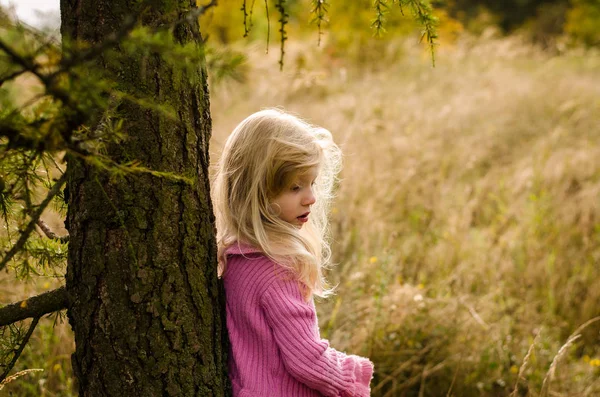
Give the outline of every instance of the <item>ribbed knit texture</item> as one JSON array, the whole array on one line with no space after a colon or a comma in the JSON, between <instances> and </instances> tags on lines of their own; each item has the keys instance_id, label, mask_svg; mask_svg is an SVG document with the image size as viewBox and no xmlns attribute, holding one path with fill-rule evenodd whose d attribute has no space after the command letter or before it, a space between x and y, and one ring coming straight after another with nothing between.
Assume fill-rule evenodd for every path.
<instances>
[{"instance_id":1,"label":"ribbed knit texture","mask_svg":"<svg viewBox=\"0 0 600 397\"><path fill-rule=\"evenodd\" d=\"M315 308L313 301L307 302L302 296L299 285L284 268L267 258L260 251L248 246L235 244L227 250L227 269L223 277L226 293L227 327L230 339L229 374L233 387L233 397L314 397L321 396L362 397L370 395L369 385L373 372L373 365L368 359L343 353L330 348L328 342L320 338Z\"/></svg>"}]
</instances>

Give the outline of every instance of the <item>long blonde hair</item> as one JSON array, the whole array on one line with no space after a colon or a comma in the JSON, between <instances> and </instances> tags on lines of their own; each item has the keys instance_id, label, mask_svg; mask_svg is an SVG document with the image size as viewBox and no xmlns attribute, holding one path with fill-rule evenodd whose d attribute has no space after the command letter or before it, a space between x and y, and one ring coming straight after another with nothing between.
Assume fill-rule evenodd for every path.
<instances>
[{"instance_id":1,"label":"long blonde hair","mask_svg":"<svg viewBox=\"0 0 600 397\"><path fill-rule=\"evenodd\" d=\"M331 293L323 276L322 269L329 264L331 255L328 237L328 211L332 196L332 191L341 163L341 152L332 139L331 133L323 128L317 127L279 109L266 109L250 115L235 128L225 144L213 184L213 200L215 204L219 266L220 275L225 272L227 264L225 250L236 242L247 243L257 248L274 261L292 271L304 288L305 296L315 295L323 297ZM319 170L314 189L315 199L308 222L300 229L282 220L273 212L271 202L294 182L297 177L315 166Z\"/></svg>"}]
</instances>

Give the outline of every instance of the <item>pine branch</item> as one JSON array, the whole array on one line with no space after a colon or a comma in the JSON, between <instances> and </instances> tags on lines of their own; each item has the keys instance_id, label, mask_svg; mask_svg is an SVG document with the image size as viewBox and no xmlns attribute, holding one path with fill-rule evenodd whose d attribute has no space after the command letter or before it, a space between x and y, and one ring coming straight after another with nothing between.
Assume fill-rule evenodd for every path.
<instances>
[{"instance_id":1,"label":"pine branch","mask_svg":"<svg viewBox=\"0 0 600 397\"><path fill-rule=\"evenodd\" d=\"M45 94L41 96L49 96L57 99L72 111L64 112L67 116L61 128L57 131L65 142L61 142L53 137L45 136L41 139L32 138L15 126L0 122L0 137L7 137L9 141L8 149L21 148L33 150L38 152L68 150L76 152L81 155L91 154L79 145L73 143L73 135L90 120L91 115L71 93L61 87L59 82L64 75L72 73L74 67L83 65L97 58L129 36L137 24L139 17L127 16L119 29L88 49L79 50L73 55L64 55L52 72L45 72L48 66L36 61L40 49L34 54L22 54L0 38L0 53L4 53L13 64L19 67L18 71L0 77L0 84L13 79L24 73L30 72L37 77L45 88ZM173 29L181 24L193 22L209 9L217 5L217 0L213 0L205 5L198 7L187 13L183 17L167 26L158 26L152 31L155 33L164 29ZM31 124L27 126L37 130L37 126ZM51 43L45 43L40 48L48 47ZM149 107L150 103L139 103ZM38 95L35 100L41 99Z\"/></svg>"},{"instance_id":2,"label":"pine branch","mask_svg":"<svg viewBox=\"0 0 600 397\"><path fill-rule=\"evenodd\" d=\"M253 11L255 3L255 0L252 0L252 1L249 12L249 29L251 30L253 26Z\"/></svg>"},{"instance_id":3,"label":"pine branch","mask_svg":"<svg viewBox=\"0 0 600 397\"><path fill-rule=\"evenodd\" d=\"M374 9L376 14L375 19L371 22L371 27L375 29L375 36L380 37L385 31L385 24L386 20L385 16L389 11L389 7L387 4L387 0L375 0L373 4Z\"/></svg>"},{"instance_id":4,"label":"pine branch","mask_svg":"<svg viewBox=\"0 0 600 397\"><path fill-rule=\"evenodd\" d=\"M243 0L242 3L241 11L243 12L243 17L244 33L243 38L247 37L250 30L249 25L248 19L248 15L246 3L246 0Z\"/></svg>"},{"instance_id":5,"label":"pine branch","mask_svg":"<svg viewBox=\"0 0 600 397\"><path fill-rule=\"evenodd\" d=\"M59 88L55 83L56 74L44 74L41 69L41 65L36 62L30 57L21 56L11 47L2 40L0 38L0 49L7 54L11 61L20 66L25 70L34 74L44 85L48 93L58 99L73 110L78 110L77 104L73 102L71 97L67 93L67 92Z\"/></svg>"},{"instance_id":6,"label":"pine branch","mask_svg":"<svg viewBox=\"0 0 600 397\"><path fill-rule=\"evenodd\" d=\"M270 20L268 6L268 0L265 0L265 7L267 22L267 31L266 50L266 54L268 54L269 45L270 37L270 28L271 30L270 24Z\"/></svg>"},{"instance_id":7,"label":"pine branch","mask_svg":"<svg viewBox=\"0 0 600 397\"><path fill-rule=\"evenodd\" d=\"M0 87L7 81L13 80L22 74L27 72L27 70L23 69L21 69L2 77L0 77Z\"/></svg>"},{"instance_id":8,"label":"pine branch","mask_svg":"<svg viewBox=\"0 0 600 397\"><path fill-rule=\"evenodd\" d=\"M38 220L44 210L50 202L58 193L67 179L67 172L61 176L61 177L54 185L44 200L33 214L31 220L21 234L18 241L15 244L5 256L0 263L0 270L4 269L6 265L14 256L18 252L22 249L30 234L34 230Z\"/></svg>"},{"instance_id":9,"label":"pine branch","mask_svg":"<svg viewBox=\"0 0 600 397\"><path fill-rule=\"evenodd\" d=\"M409 6L418 22L423 28L421 39L425 38L430 48L432 63L435 67L435 47L437 44L437 40L438 36L437 31L438 18L433 15L433 9L427 0L393 0L399 3L401 10L403 6Z\"/></svg>"},{"instance_id":10,"label":"pine branch","mask_svg":"<svg viewBox=\"0 0 600 397\"><path fill-rule=\"evenodd\" d=\"M322 27L323 25L329 23L326 16L328 11L329 4L327 0L312 0L312 6L311 13L315 15L311 23L316 23L318 30L318 47L321 43L321 38L323 34Z\"/></svg>"},{"instance_id":11,"label":"pine branch","mask_svg":"<svg viewBox=\"0 0 600 397\"><path fill-rule=\"evenodd\" d=\"M277 0L276 7L280 15L280 19L278 21L280 24L280 30L279 28L281 44L280 49L280 58L279 62L281 71L283 68L283 61L285 53L285 41L288 39L285 27L288 23L289 15L286 10L286 3L285 5L286 0Z\"/></svg>"},{"instance_id":12,"label":"pine branch","mask_svg":"<svg viewBox=\"0 0 600 397\"><path fill-rule=\"evenodd\" d=\"M4 125L0 124L0 134L0 138L4 137L9 140L8 145L8 149L14 149L19 148L37 151L41 152L44 151L51 151L55 149L53 147L49 147L48 143L44 140L39 140L30 138L25 136L18 130L8 125ZM0 123L3 121L0 119Z\"/></svg>"},{"instance_id":13,"label":"pine branch","mask_svg":"<svg viewBox=\"0 0 600 397\"><path fill-rule=\"evenodd\" d=\"M51 229L42 219L38 219L37 224L44 233L49 239L56 240L60 241L61 243L65 243L69 241L69 237L68 235L64 236L59 236L51 230Z\"/></svg>"},{"instance_id":14,"label":"pine branch","mask_svg":"<svg viewBox=\"0 0 600 397\"><path fill-rule=\"evenodd\" d=\"M24 300L0 308L0 326L4 326L29 318L38 318L48 314L68 308L68 299L65 285L59 288Z\"/></svg>"},{"instance_id":15,"label":"pine branch","mask_svg":"<svg viewBox=\"0 0 600 397\"><path fill-rule=\"evenodd\" d=\"M16 363L22 352L24 348L28 342L31 336L39 321L39 317L35 317L30 325L28 330L20 345L16 351L11 361L7 366L4 372L0 377L0 384L2 384Z\"/></svg>"}]
</instances>

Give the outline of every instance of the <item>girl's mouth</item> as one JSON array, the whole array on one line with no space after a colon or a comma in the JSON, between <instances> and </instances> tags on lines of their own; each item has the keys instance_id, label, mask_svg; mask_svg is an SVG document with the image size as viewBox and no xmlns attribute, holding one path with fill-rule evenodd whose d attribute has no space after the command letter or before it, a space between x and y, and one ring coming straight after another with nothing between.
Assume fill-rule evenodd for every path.
<instances>
[{"instance_id":1,"label":"girl's mouth","mask_svg":"<svg viewBox=\"0 0 600 397\"><path fill-rule=\"evenodd\" d=\"M308 221L308 219L309 213L306 213L298 217L297 218L297 219L304 223Z\"/></svg>"}]
</instances>

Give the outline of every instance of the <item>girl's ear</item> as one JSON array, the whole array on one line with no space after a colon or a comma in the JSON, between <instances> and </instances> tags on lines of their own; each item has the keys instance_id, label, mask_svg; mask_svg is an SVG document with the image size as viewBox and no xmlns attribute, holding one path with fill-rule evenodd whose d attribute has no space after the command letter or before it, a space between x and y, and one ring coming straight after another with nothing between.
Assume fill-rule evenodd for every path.
<instances>
[{"instance_id":1,"label":"girl's ear","mask_svg":"<svg viewBox=\"0 0 600 397\"><path fill-rule=\"evenodd\" d=\"M271 211L274 216L279 216L281 213L281 207L276 203L270 203L269 206L269 211Z\"/></svg>"}]
</instances>

